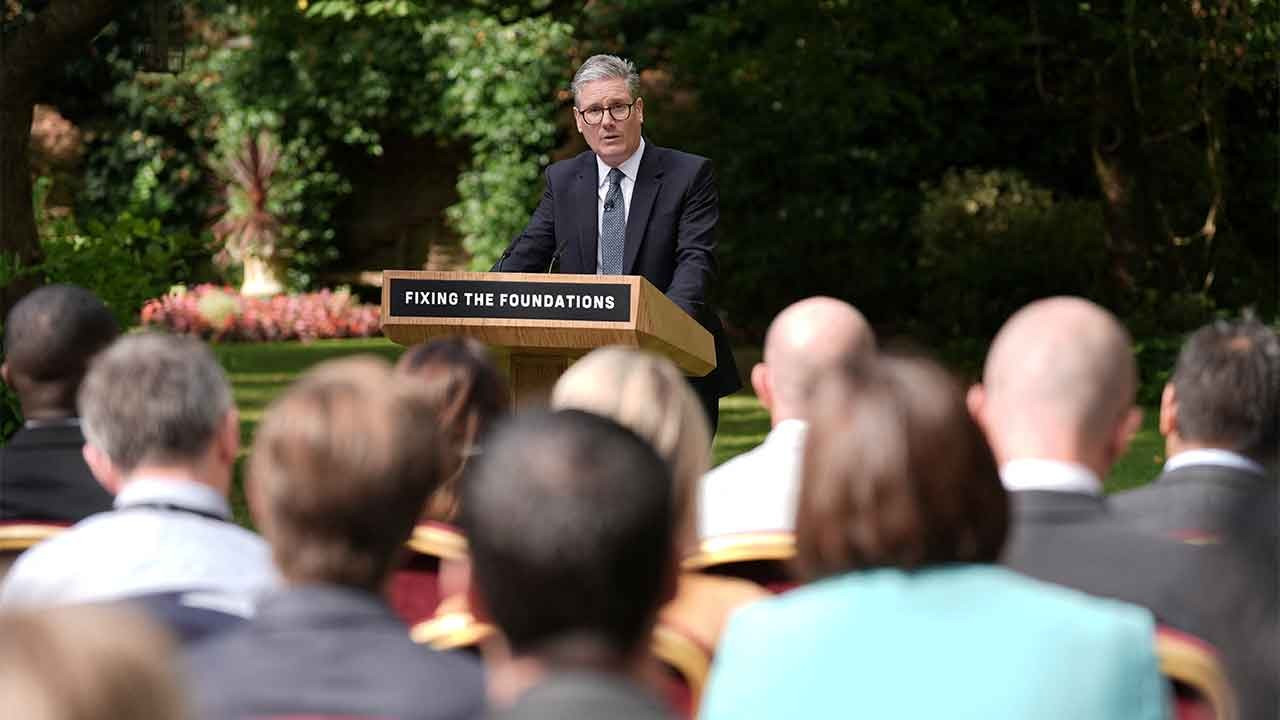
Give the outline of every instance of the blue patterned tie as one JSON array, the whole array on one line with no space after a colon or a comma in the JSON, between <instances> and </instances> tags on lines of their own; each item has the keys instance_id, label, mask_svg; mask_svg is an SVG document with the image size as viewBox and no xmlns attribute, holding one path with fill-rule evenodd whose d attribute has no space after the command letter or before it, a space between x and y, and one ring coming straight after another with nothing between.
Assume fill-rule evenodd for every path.
<instances>
[{"instance_id":1,"label":"blue patterned tie","mask_svg":"<svg viewBox=\"0 0 1280 720\"><path fill-rule=\"evenodd\" d=\"M618 275L623 273L625 225L625 201L620 185L624 175L618 168L612 168L608 175L609 188L606 195L601 226L600 240L601 244L601 274Z\"/></svg>"}]
</instances>

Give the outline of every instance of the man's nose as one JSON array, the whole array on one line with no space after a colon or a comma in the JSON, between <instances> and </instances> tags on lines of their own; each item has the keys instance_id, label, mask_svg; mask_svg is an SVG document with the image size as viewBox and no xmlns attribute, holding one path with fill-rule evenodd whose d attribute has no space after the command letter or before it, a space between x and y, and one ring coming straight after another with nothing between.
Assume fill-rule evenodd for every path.
<instances>
[{"instance_id":1,"label":"man's nose","mask_svg":"<svg viewBox=\"0 0 1280 720\"><path fill-rule=\"evenodd\" d=\"M617 122L607 110L603 115L601 122L601 127L605 129L612 129L617 126Z\"/></svg>"}]
</instances>

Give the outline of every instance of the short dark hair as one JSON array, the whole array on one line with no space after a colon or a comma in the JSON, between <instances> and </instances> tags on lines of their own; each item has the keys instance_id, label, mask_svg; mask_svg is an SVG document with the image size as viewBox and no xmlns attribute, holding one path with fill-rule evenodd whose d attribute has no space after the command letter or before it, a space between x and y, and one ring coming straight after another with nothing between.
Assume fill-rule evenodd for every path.
<instances>
[{"instance_id":1,"label":"short dark hair","mask_svg":"<svg viewBox=\"0 0 1280 720\"><path fill-rule=\"evenodd\" d=\"M1182 346L1171 380L1176 395L1178 432L1184 439L1240 453L1265 463L1276 462L1280 444L1280 339L1275 331L1250 315L1236 321L1220 320L1198 329Z\"/></svg>"},{"instance_id":2,"label":"short dark hair","mask_svg":"<svg viewBox=\"0 0 1280 720\"><path fill-rule=\"evenodd\" d=\"M36 289L19 300L9 312L4 327L4 356L21 396L25 383L40 387L42 405L74 409L76 391L86 372L91 358L114 340L120 332L117 321L100 299L90 291L74 285L54 284Z\"/></svg>"},{"instance_id":3,"label":"short dark hair","mask_svg":"<svg viewBox=\"0 0 1280 720\"><path fill-rule=\"evenodd\" d=\"M435 424L446 445L443 449L446 477L438 490L428 499L426 515L432 519L452 522L457 514L458 485L466 468L468 458L478 453L490 428L509 411L510 395L507 384L493 363L485 346L472 338L448 337L413 346L402 355L396 366L397 374L420 386L435 409Z\"/></svg>"},{"instance_id":4,"label":"short dark hair","mask_svg":"<svg viewBox=\"0 0 1280 720\"><path fill-rule=\"evenodd\" d=\"M462 518L472 556L474 578L485 605L516 653L530 653L549 642L571 635L588 635L606 643L618 653L632 653L646 640L674 568L672 482L667 465L643 439L613 421L577 409L521 415L499 428L463 489Z\"/></svg>"},{"instance_id":5,"label":"short dark hair","mask_svg":"<svg viewBox=\"0 0 1280 720\"><path fill-rule=\"evenodd\" d=\"M980 429L968 414L958 383L941 367L925 358L887 355L876 361L832 372L820 381L806 440L796 525L798 566L804 576L814 579L872 567L918 568L951 562L996 562L1008 531L1008 499L999 479L996 461Z\"/></svg>"},{"instance_id":6,"label":"short dark hair","mask_svg":"<svg viewBox=\"0 0 1280 720\"><path fill-rule=\"evenodd\" d=\"M309 370L270 405L258 429L248 464L248 485L256 516L272 546L277 566L289 581L326 583L376 591L383 584L403 543L409 538L425 498L440 483L439 443L433 427L433 409L418 389L394 383L390 366L378 357L360 356L329 361Z\"/></svg>"}]
</instances>

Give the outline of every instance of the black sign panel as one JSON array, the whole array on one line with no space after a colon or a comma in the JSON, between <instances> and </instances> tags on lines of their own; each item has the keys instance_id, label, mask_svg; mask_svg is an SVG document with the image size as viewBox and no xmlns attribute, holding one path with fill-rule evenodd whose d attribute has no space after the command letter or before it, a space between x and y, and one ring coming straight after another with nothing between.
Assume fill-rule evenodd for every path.
<instances>
[{"instance_id":1,"label":"black sign panel","mask_svg":"<svg viewBox=\"0 0 1280 720\"><path fill-rule=\"evenodd\" d=\"M630 322L630 285L623 283L581 283L485 280L447 280L392 278L389 282L390 317L447 317Z\"/></svg>"}]
</instances>

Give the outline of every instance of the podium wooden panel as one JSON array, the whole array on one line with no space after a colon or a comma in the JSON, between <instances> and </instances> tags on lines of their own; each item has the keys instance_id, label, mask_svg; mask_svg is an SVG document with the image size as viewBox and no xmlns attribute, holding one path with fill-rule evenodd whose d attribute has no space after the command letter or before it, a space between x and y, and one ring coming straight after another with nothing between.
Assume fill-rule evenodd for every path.
<instances>
[{"instance_id":1,"label":"podium wooden panel","mask_svg":"<svg viewBox=\"0 0 1280 720\"><path fill-rule=\"evenodd\" d=\"M717 365L712 335L644 278L637 276L419 271L384 270L383 276L381 316L383 334L403 346L448 336L471 337L493 347L496 360L508 375L514 404L543 402L561 373L576 359L598 346L619 345L644 349L666 356L688 375L703 376ZM574 304L595 301L596 307L581 308ZM599 307L602 298L613 304L606 309Z\"/></svg>"}]
</instances>

